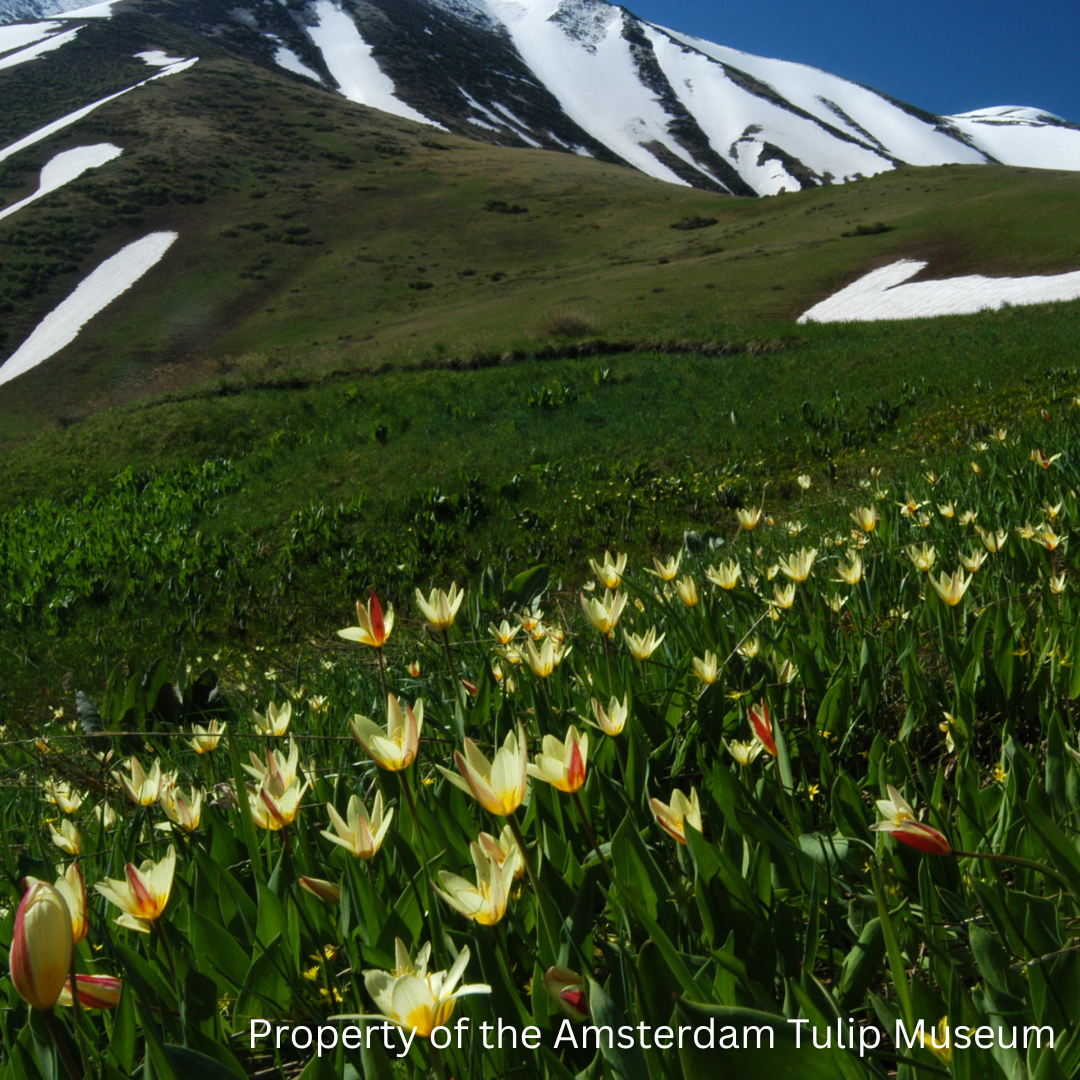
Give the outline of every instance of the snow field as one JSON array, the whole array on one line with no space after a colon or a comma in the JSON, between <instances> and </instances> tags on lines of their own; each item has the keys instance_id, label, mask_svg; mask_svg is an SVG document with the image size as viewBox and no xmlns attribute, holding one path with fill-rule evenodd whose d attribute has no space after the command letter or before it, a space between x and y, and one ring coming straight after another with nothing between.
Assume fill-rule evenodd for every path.
<instances>
[{"instance_id":1,"label":"snow field","mask_svg":"<svg viewBox=\"0 0 1080 1080\"><path fill-rule=\"evenodd\" d=\"M903 284L927 266L926 262L904 259L873 271L811 308L798 319L799 323L818 322L877 321L971 314L984 310L996 310L1007 304L1020 306L1080 299L1080 271L1056 275L1015 278L990 278L979 275Z\"/></svg>"},{"instance_id":2,"label":"snow field","mask_svg":"<svg viewBox=\"0 0 1080 1080\"><path fill-rule=\"evenodd\" d=\"M13 214L27 205L77 178L90 169L99 167L119 156L123 150L109 143L103 143L75 148L56 154L42 169L37 191L18 202L0 211L0 220Z\"/></svg>"},{"instance_id":3,"label":"snow field","mask_svg":"<svg viewBox=\"0 0 1080 1080\"><path fill-rule=\"evenodd\" d=\"M15 66L36 59L42 55L59 48L75 39L81 27L77 27L73 29L42 40L19 51L0 58L0 70Z\"/></svg>"},{"instance_id":4,"label":"snow field","mask_svg":"<svg viewBox=\"0 0 1080 1080\"><path fill-rule=\"evenodd\" d=\"M49 36L61 27L60 22L39 22L7 25L0 26L0 53L4 53L14 49L18 49Z\"/></svg>"},{"instance_id":5,"label":"snow field","mask_svg":"<svg viewBox=\"0 0 1080 1080\"><path fill-rule=\"evenodd\" d=\"M71 294L46 316L19 348L0 367L0 385L10 381L50 358L74 340L86 323L132 286L159 262L178 237L176 232L156 232L131 243L97 267Z\"/></svg>"}]
</instances>

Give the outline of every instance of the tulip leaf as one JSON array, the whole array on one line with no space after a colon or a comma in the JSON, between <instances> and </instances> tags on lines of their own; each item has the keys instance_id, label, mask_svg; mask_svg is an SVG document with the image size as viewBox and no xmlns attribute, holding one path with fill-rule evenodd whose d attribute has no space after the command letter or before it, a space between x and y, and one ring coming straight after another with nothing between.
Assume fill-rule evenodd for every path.
<instances>
[{"instance_id":1,"label":"tulip leaf","mask_svg":"<svg viewBox=\"0 0 1080 1080\"><path fill-rule=\"evenodd\" d=\"M1021 800L1019 806L1046 845L1055 864L1068 881L1075 897L1080 898L1080 854L1075 845L1060 829L1049 816L1029 801Z\"/></svg>"},{"instance_id":2,"label":"tulip leaf","mask_svg":"<svg viewBox=\"0 0 1080 1080\"><path fill-rule=\"evenodd\" d=\"M164 1055L176 1076L185 1080L236 1080L237 1074L218 1061L204 1054L187 1047L165 1044L162 1048Z\"/></svg>"},{"instance_id":3,"label":"tulip leaf","mask_svg":"<svg viewBox=\"0 0 1080 1080\"><path fill-rule=\"evenodd\" d=\"M506 584L503 593L503 606L521 605L529 608L533 603L548 587L550 580L550 567L544 563L516 575Z\"/></svg>"},{"instance_id":4,"label":"tulip leaf","mask_svg":"<svg viewBox=\"0 0 1080 1080\"><path fill-rule=\"evenodd\" d=\"M244 988L238 998L235 1008L235 1017L263 1017L284 1015L292 998L291 990L286 979L279 966L279 957L283 938L279 935L265 944L265 951L254 960L244 980Z\"/></svg>"},{"instance_id":5,"label":"tulip leaf","mask_svg":"<svg viewBox=\"0 0 1080 1080\"><path fill-rule=\"evenodd\" d=\"M595 1026L596 1036L600 1051L615 1080L649 1080L649 1071L643 1050L636 1040L632 1038L630 1048L624 1048L617 1034L620 1028L626 1025L626 1019L607 993L593 980L589 979L589 1004L590 1018ZM584 1039L591 1028L591 1024L578 1029L578 1034Z\"/></svg>"},{"instance_id":6,"label":"tulip leaf","mask_svg":"<svg viewBox=\"0 0 1080 1080\"><path fill-rule=\"evenodd\" d=\"M766 1073L771 1080L835 1080L839 1076L852 1079L869 1074L854 1059L834 1049L814 1049L806 1025L794 1025L780 1016L743 1008L697 1004L681 999L676 1004L676 1019L680 1027L686 1025L692 1028L679 1051L685 1080L760 1080ZM797 1044L796 1026L802 1029L801 1045Z\"/></svg>"},{"instance_id":7,"label":"tulip leaf","mask_svg":"<svg viewBox=\"0 0 1080 1080\"><path fill-rule=\"evenodd\" d=\"M880 918L875 917L867 921L858 940L845 958L841 971L839 1004L845 1012L855 1007L863 998L866 991L878 976L886 954L886 946Z\"/></svg>"}]
</instances>

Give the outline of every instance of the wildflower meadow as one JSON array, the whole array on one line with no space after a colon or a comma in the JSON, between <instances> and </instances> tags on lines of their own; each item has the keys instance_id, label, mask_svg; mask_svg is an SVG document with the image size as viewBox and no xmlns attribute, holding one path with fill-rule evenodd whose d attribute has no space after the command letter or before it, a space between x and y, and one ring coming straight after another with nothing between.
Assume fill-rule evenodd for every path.
<instances>
[{"instance_id":1,"label":"wildflower meadow","mask_svg":"<svg viewBox=\"0 0 1080 1080\"><path fill-rule=\"evenodd\" d=\"M999 428L943 463L890 478L867 466L859 483L799 514L797 497L777 515L768 494L730 511L722 535L688 534L679 550L629 557L614 544L584 560L573 588L544 565L428 583L391 603L374 580L359 597L344 595L334 647L281 658L255 649L130 666L96 694L70 692L46 729L4 733L0 842L0 1075L4 1080L513 1078L663 1080L953 1077L957 1080L1064 1080L1080 1073L1080 763L1080 607L1073 550L1080 513L1076 418L1040 428L1040 443ZM823 481L803 472L791 481L810 500Z\"/></svg>"}]
</instances>

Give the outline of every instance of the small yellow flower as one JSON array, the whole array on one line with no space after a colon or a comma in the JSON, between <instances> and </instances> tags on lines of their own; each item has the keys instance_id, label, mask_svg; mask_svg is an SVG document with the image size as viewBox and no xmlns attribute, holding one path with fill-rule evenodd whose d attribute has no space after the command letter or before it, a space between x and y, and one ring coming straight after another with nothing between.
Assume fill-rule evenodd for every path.
<instances>
[{"instance_id":1,"label":"small yellow flower","mask_svg":"<svg viewBox=\"0 0 1080 1080\"><path fill-rule=\"evenodd\" d=\"M1049 551L1056 550L1064 538L1062 535L1056 534L1048 525L1044 525L1035 531L1034 540Z\"/></svg>"},{"instance_id":2,"label":"small yellow flower","mask_svg":"<svg viewBox=\"0 0 1080 1080\"><path fill-rule=\"evenodd\" d=\"M921 1034L921 1041L923 1048L928 1050L946 1066L951 1066L951 1052L950 1037L948 1025L948 1017L944 1016L940 1021L935 1031Z\"/></svg>"},{"instance_id":3,"label":"small yellow flower","mask_svg":"<svg viewBox=\"0 0 1080 1080\"><path fill-rule=\"evenodd\" d=\"M526 645L526 655L530 668L537 677L543 679L548 678L569 652L571 648L561 649L556 647L551 637L546 637L538 650L533 641L529 640Z\"/></svg>"},{"instance_id":4,"label":"small yellow flower","mask_svg":"<svg viewBox=\"0 0 1080 1080\"><path fill-rule=\"evenodd\" d=\"M157 863L147 859L137 868L131 863L127 863L125 868L126 880L107 879L95 885L95 889L110 902L121 909L123 913L116 921L118 925L144 933L149 933L153 923L161 917L168 902L174 877L176 858L175 849L170 846L164 858Z\"/></svg>"},{"instance_id":5,"label":"small yellow flower","mask_svg":"<svg viewBox=\"0 0 1080 1080\"><path fill-rule=\"evenodd\" d=\"M514 877L515 863L509 860L501 862L497 857L474 841L470 846L476 877L475 885L466 879L443 870L438 873L442 888L435 886L435 891L448 905L479 925L492 926L498 923L505 914Z\"/></svg>"},{"instance_id":6,"label":"small yellow flower","mask_svg":"<svg viewBox=\"0 0 1080 1080\"><path fill-rule=\"evenodd\" d=\"M624 629L623 633L628 647L634 658L640 662L648 660L652 654L665 638L666 634L661 634L657 637L655 627L650 627L644 635L631 634Z\"/></svg>"},{"instance_id":7,"label":"small yellow flower","mask_svg":"<svg viewBox=\"0 0 1080 1080\"><path fill-rule=\"evenodd\" d=\"M981 466L976 462L973 459L969 464L970 471L975 475L981 475L983 471Z\"/></svg>"},{"instance_id":8,"label":"small yellow flower","mask_svg":"<svg viewBox=\"0 0 1080 1080\"><path fill-rule=\"evenodd\" d=\"M341 817L331 803L326 805L334 831L323 831L321 835L364 861L373 858L381 846L394 815L393 809L384 812L382 791L376 793L370 818L361 799L355 794L350 796L345 818Z\"/></svg>"},{"instance_id":9,"label":"small yellow flower","mask_svg":"<svg viewBox=\"0 0 1080 1080\"><path fill-rule=\"evenodd\" d=\"M994 768L993 777L994 783L1003 784L1007 781L1008 774L1004 767L999 763Z\"/></svg>"},{"instance_id":10,"label":"small yellow flower","mask_svg":"<svg viewBox=\"0 0 1080 1080\"><path fill-rule=\"evenodd\" d=\"M827 600L827 604L833 612L838 614L847 601L848 597L837 594L831 594Z\"/></svg>"},{"instance_id":11,"label":"small yellow flower","mask_svg":"<svg viewBox=\"0 0 1080 1080\"><path fill-rule=\"evenodd\" d=\"M80 793L67 782L49 780L43 786L43 797L45 802L57 806L60 811L66 814L73 814L78 811L86 796Z\"/></svg>"},{"instance_id":12,"label":"small yellow flower","mask_svg":"<svg viewBox=\"0 0 1080 1080\"><path fill-rule=\"evenodd\" d=\"M818 784L807 784L807 792L808 800L812 803L820 792L820 788Z\"/></svg>"},{"instance_id":13,"label":"small yellow flower","mask_svg":"<svg viewBox=\"0 0 1080 1080\"><path fill-rule=\"evenodd\" d=\"M528 761L527 741L523 725L519 722L518 729L507 734L502 747L497 750L493 761L489 761L469 737L465 739L464 754L456 750L454 756L460 775L441 766L437 766L442 775L453 784L471 795L490 813L504 817L514 812L523 800L527 790L528 773L527 769Z\"/></svg>"},{"instance_id":14,"label":"small yellow flower","mask_svg":"<svg viewBox=\"0 0 1080 1080\"><path fill-rule=\"evenodd\" d=\"M337 635L346 640L356 642L377 649L381 649L392 632L394 621L393 605L389 606L384 616L381 605L373 588L371 588L369 604L365 605L358 599L356 605L358 625L339 630Z\"/></svg>"},{"instance_id":15,"label":"small yellow flower","mask_svg":"<svg viewBox=\"0 0 1080 1080\"><path fill-rule=\"evenodd\" d=\"M901 516L910 518L915 516L921 507L927 505L927 501L918 501L912 496L910 492L906 492L906 502L896 504L900 507L901 512Z\"/></svg>"},{"instance_id":16,"label":"small yellow flower","mask_svg":"<svg viewBox=\"0 0 1080 1080\"><path fill-rule=\"evenodd\" d=\"M392 693L387 696L387 725L385 729L366 716L354 715L350 725L354 736L380 768L390 771L400 771L412 764L418 753L419 739L423 724L423 702L419 698L412 707L406 706L403 711L397 699Z\"/></svg>"}]
</instances>

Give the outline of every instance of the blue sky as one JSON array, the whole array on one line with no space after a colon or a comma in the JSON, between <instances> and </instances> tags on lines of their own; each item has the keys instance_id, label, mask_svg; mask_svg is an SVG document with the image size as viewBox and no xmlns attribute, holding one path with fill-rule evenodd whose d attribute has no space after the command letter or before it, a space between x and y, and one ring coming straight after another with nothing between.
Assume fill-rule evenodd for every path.
<instances>
[{"instance_id":1,"label":"blue sky","mask_svg":"<svg viewBox=\"0 0 1080 1080\"><path fill-rule=\"evenodd\" d=\"M1076 0L1031 0L1028 4L989 0L769 0L621 0L642 18L752 53L803 62L869 85L941 115L996 105L1016 105L1041 107L1080 124L1080 3Z\"/></svg>"}]
</instances>

